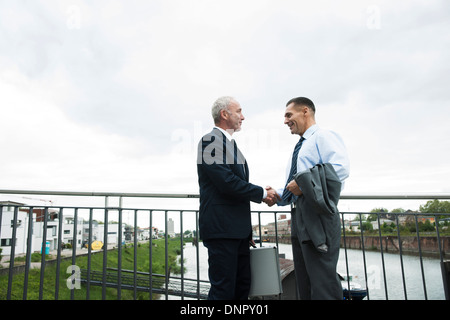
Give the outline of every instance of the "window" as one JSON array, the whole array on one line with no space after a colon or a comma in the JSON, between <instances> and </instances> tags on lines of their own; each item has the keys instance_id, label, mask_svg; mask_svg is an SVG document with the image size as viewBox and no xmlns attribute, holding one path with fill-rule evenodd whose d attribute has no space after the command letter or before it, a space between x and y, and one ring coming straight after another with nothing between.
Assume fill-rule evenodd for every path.
<instances>
[{"instance_id":1,"label":"window","mask_svg":"<svg viewBox=\"0 0 450 320\"><path fill-rule=\"evenodd\" d=\"M10 239L1 239L1 242L0 246L5 247L13 246L12 245L12 238L8 238Z\"/></svg>"},{"instance_id":2,"label":"window","mask_svg":"<svg viewBox=\"0 0 450 320\"><path fill-rule=\"evenodd\" d=\"M56 226L47 226L47 230L50 229L51 229L52 233L52 236L56 236Z\"/></svg>"},{"instance_id":3,"label":"window","mask_svg":"<svg viewBox=\"0 0 450 320\"><path fill-rule=\"evenodd\" d=\"M18 220L17 223L17 227L20 227L21 226L22 220ZM14 226L14 220L11 220L11 228L15 227Z\"/></svg>"}]
</instances>

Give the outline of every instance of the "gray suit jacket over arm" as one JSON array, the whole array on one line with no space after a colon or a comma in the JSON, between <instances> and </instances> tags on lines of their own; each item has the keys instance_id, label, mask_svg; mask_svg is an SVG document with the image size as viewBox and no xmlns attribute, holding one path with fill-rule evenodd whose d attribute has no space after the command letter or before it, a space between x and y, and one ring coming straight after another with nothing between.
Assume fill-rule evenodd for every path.
<instances>
[{"instance_id":1,"label":"gray suit jacket over arm","mask_svg":"<svg viewBox=\"0 0 450 320\"><path fill-rule=\"evenodd\" d=\"M301 172L294 176L295 180L304 194L298 198L297 202L296 221L299 232L298 239L304 243L311 240L316 248L324 243L330 246L331 242L340 240L340 223L339 212L337 207L341 191L341 182L331 164L328 163L324 164L319 164L308 170Z\"/></svg>"}]
</instances>

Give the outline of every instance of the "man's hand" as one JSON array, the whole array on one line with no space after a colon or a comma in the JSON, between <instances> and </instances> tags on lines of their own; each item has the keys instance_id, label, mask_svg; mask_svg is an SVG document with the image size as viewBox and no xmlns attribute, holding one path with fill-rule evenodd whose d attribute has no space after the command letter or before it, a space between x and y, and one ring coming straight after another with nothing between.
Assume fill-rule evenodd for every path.
<instances>
[{"instance_id":1,"label":"man's hand","mask_svg":"<svg viewBox=\"0 0 450 320\"><path fill-rule=\"evenodd\" d=\"M276 191L276 190L269 186L266 187L267 193L267 197L262 201L264 202L270 207L272 206L280 200L282 200Z\"/></svg>"},{"instance_id":2,"label":"man's hand","mask_svg":"<svg viewBox=\"0 0 450 320\"><path fill-rule=\"evenodd\" d=\"M302 194L302 192L299 187L295 180L292 180L286 187L291 193L297 196L301 196Z\"/></svg>"}]
</instances>

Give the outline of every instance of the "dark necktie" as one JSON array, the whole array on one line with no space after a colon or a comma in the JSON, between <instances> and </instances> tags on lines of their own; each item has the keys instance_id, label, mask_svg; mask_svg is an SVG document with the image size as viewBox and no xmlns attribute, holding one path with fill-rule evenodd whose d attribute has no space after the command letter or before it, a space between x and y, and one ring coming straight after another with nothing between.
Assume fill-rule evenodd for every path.
<instances>
[{"instance_id":1,"label":"dark necktie","mask_svg":"<svg viewBox=\"0 0 450 320\"><path fill-rule=\"evenodd\" d=\"M234 148L234 153L233 151L234 157L234 164L238 164L242 165L242 169L244 173L244 175L247 175L246 169L245 167L246 161L243 155L240 151L235 140L233 139L232 138L231 142Z\"/></svg>"},{"instance_id":2,"label":"dark necktie","mask_svg":"<svg viewBox=\"0 0 450 320\"><path fill-rule=\"evenodd\" d=\"M286 188L286 187L293 178L294 176L297 172L297 164L298 154L303 142L306 138L301 137L299 141L295 146L292 158L292 162L290 172L286 183L285 189L282 196L282 200L288 203L290 203L294 195L289 191Z\"/></svg>"}]
</instances>

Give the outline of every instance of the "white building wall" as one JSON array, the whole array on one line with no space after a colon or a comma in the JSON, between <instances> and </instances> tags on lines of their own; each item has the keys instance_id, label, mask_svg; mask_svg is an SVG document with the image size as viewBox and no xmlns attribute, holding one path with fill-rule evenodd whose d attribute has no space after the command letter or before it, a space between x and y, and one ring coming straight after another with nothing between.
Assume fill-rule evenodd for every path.
<instances>
[{"instance_id":1,"label":"white building wall","mask_svg":"<svg viewBox=\"0 0 450 320\"><path fill-rule=\"evenodd\" d=\"M119 224L108 224L108 237L107 242L108 240L108 245L113 245L117 246L118 245L119 237ZM105 225L103 224L99 224L98 227L98 233L97 231L99 241L104 242L104 230ZM122 241L125 241L124 228L123 226L122 229Z\"/></svg>"},{"instance_id":2,"label":"white building wall","mask_svg":"<svg viewBox=\"0 0 450 320\"><path fill-rule=\"evenodd\" d=\"M2 219L1 223L0 246L2 249L2 255L10 255L11 251L11 247L13 230L12 226L14 218L14 207L3 207ZM26 253L27 240L28 230L28 216L26 212L18 211L17 220L16 233L15 254L21 254Z\"/></svg>"},{"instance_id":3,"label":"white building wall","mask_svg":"<svg viewBox=\"0 0 450 320\"><path fill-rule=\"evenodd\" d=\"M44 236L44 222L35 222L33 225L33 241L32 239L33 252L41 252L41 247L43 242ZM50 250L56 250L58 243L58 221L47 221L46 240L48 242L50 242Z\"/></svg>"}]
</instances>

